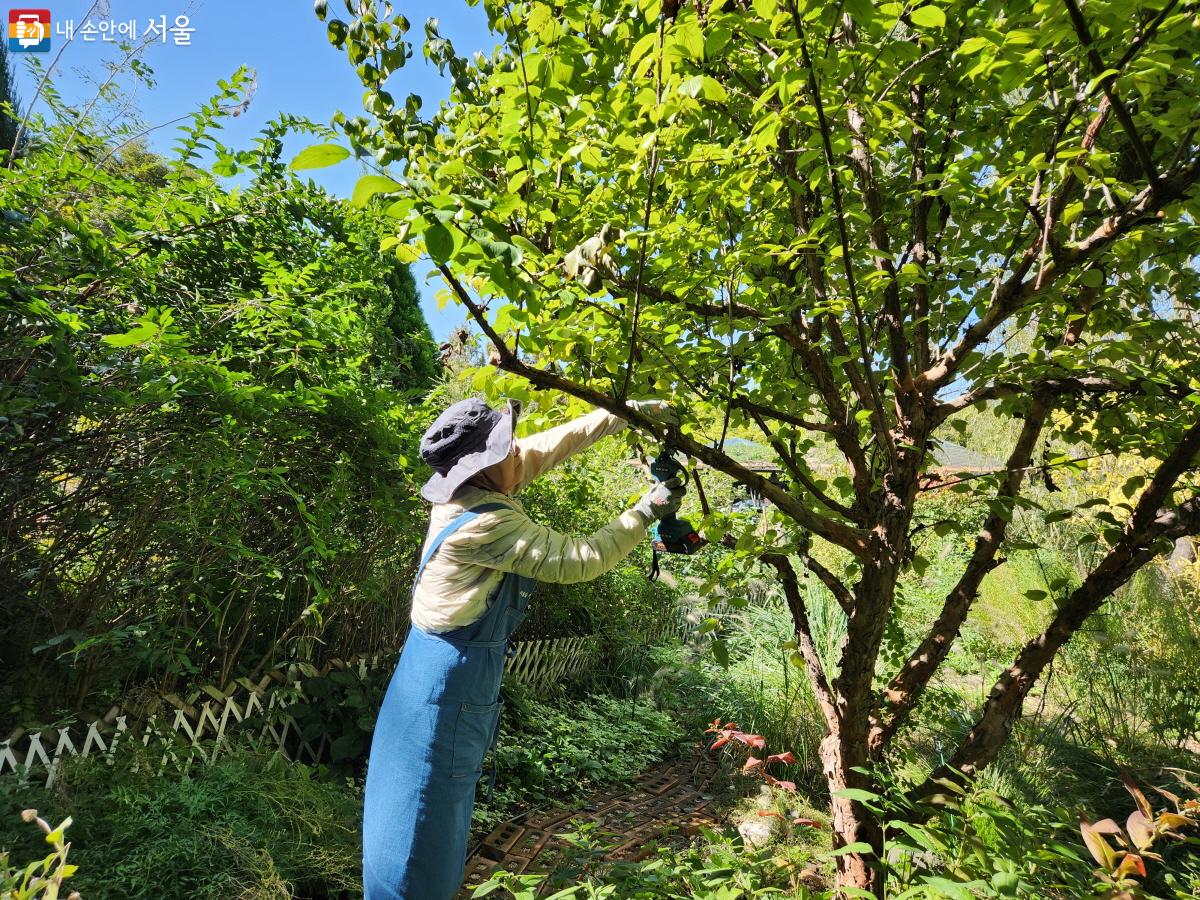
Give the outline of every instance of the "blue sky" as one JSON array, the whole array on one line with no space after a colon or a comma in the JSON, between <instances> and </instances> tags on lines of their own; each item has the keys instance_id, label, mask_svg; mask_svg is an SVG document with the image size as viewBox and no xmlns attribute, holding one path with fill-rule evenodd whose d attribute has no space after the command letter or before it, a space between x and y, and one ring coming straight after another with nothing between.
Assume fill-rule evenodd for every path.
<instances>
[{"instance_id":1,"label":"blue sky","mask_svg":"<svg viewBox=\"0 0 1200 900\"><path fill-rule=\"evenodd\" d=\"M316 19L309 0L262 0L254 5L243 0L110 0L106 3L76 0L48 4L57 32L69 21L75 26L74 40L66 46L55 73L56 86L67 102L87 102L108 75L106 62L122 58L116 42L83 41L80 29L90 17L92 24L134 22L140 36L148 20L166 16L169 28L179 15L189 16L191 46L175 45L173 37L149 47L143 58L153 68L156 85L152 90L139 86L132 90L132 112L149 126L162 124L196 109L216 91L216 83L244 64L256 70L259 87L245 116L225 120L223 143L245 148L265 122L286 111L327 125L338 108L351 115L362 111L362 88L345 55L326 42L325 25ZM497 41L488 33L483 8L468 6L465 0L448 3L402 1L393 3L410 21L415 54L408 64L393 77L388 87L399 98L411 92L421 96L426 113L447 96L448 85L420 54L425 20L438 17L440 30L460 53L489 52ZM440 340L466 318L462 309L452 304L440 313L432 301L438 282L423 283L430 264L418 261L413 272L422 288L422 305L435 336ZM316 171L311 176L334 193L347 197L360 173L359 165L350 159L333 168ZM34 96L36 85L23 66L21 53L9 55L18 72L19 97L27 104ZM153 148L167 153L178 132L171 125L146 136ZM55 33L50 53L37 55L47 65L65 45L65 36ZM347 18L343 0L329 0L329 16ZM290 154L313 142L312 138L299 137L288 149ZM32 1L19 8L48 8Z\"/></svg>"}]
</instances>

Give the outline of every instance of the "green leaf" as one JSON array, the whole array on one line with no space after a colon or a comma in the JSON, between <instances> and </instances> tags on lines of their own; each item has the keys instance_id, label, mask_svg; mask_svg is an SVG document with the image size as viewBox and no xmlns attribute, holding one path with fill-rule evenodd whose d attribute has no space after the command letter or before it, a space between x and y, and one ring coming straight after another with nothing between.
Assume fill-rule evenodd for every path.
<instances>
[{"instance_id":1,"label":"green leaf","mask_svg":"<svg viewBox=\"0 0 1200 900\"><path fill-rule=\"evenodd\" d=\"M879 799L878 795L870 791L856 788L848 788L834 792L833 796L852 800L865 803L875 802Z\"/></svg>"},{"instance_id":2,"label":"green leaf","mask_svg":"<svg viewBox=\"0 0 1200 900\"><path fill-rule=\"evenodd\" d=\"M724 86L716 79L706 75L702 77L702 84L701 95L703 99L718 102L722 102L728 99L728 93Z\"/></svg>"},{"instance_id":3,"label":"green leaf","mask_svg":"<svg viewBox=\"0 0 1200 900\"><path fill-rule=\"evenodd\" d=\"M966 40L956 49L956 56L968 56L975 55L987 48L995 46L988 38L982 37L974 37Z\"/></svg>"},{"instance_id":4,"label":"green leaf","mask_svg":"<svg viewBox=\"0 0 1200 900\"><path fill-rule=\"evenodd\" d=\"M359 179L354 189L351 201L354 206L359 207L365 206L369 199L378 193L393 193L403 190L405 186L388 177L376 175L367 175Z\"/></svg>"},{"instance_id":5,"label":"green leaf","mask_svg":"<svg viewBox=\"0 0 1200 900\"><path fill-rule=\"evenodd\" d=\"M849 854L855 854L874 855L874 850L871 845L865 842L855 842L831 851L824 855L827 857L834 857Z\"/></svg>"},{"instance_id":6,"label":"green leaf","mask_svg":"<svg viewBox=\"0 0 1200 900\"><path fill-rule=\"evenodd\" d=\"M343 161L350 156L350 151L342 146L334 144L321 144L307 147L294 157L289 166L292 171L324 168Z\"/></svg>"},{"instance_id":7,"label":"green leaf","mask_svg":"<svg viewBox=\"0 0 1200 900\"><path fill-rule=\"evenodd\" d=\"M730 660L727 644L723 640L717 639L712 642L712 648L714 656L718 663L724 668L729 668Z\"/></svg>"},{"instance_id":8,"label":"green leaf","mask_svg":"<svg viewBox=\"0 0 1200 900\"><path fill-rule=\"evenodd\" d=\"M340 20L334 19L327 22L327 38L331 44L339 48L343 46L346 40L348 33L348 29L346 23Z\"/></svg>"},{"instance_id":9,"label":"green leaf","mask_svg":"<svg viewBox=\"0 0 1200 900\"><path fill-rule=\"evenodd\" d=\"M930 5L926 5L913 10L910 14L911 21L916 26L923 29L944 27L946 23L945 13L938 7Z\"/></svg>"},{"instance_id":10,"label":"green leaf","mask_svg":"<svg viewBox=\"0 0 1200 900\"><path fill-rule=\"evenodd\" d=\"M974 881L966 883L958 883L942 877L926 877L922 879L923 883L937 892L936 896L949 898L949 900L973 900L980 895L975 893L973 888L986 887L985 883L981 881Z\"/></svg>"},{"instance_id":11,"label":"green leaf","mask_svg":"<svg viewBox=\"0 0 1200 900\"><path fill-rule=\"evenodd\" d=\"M1020 875L1016 872L997 872L993 874L991 881L992 885L1000 896L1005 897L1017 897L1020 884Z\"/></svg>"},{"instance_id":12,"label":"green leaf","mask_svg":"<svg viewBox=\"0 0 1200 900\"><path fill-rule=\"evenodd\" d=\"M860 26L868 23L873 19L875 12L871 0L846 0L845 4L845 9L855 23Z\"/></svg>"},{"instance_id":13,"label":"green leaf","mask_svg":"<svg viewBox=\"0 0 1200 900\"><path fill-rule=\"evenodd\" d=\"M515 234L510 237L511 243L519 249L527 256L532 255L535 257L541 256L542 251L524 236L519 234Z\"/></svg>"},{"instance_id":14,"label":"green leaf","mask_svg":"<svg viewBox=\"0 0 1200 900\"><path fill-rule=\"evenodd\" d=\"M675 33L675 40L685 51L689 57L699 60L703 58L705 45L704 35L701 31L697 20L690 18L679 23Z\"/></svg>"},{"instance_id":15,"label":"green leaf","mask_svg":"<svg viewBox=\"0 0 1200 900\"><path fill-rule=\"evenodd\" d=\"M160 332L156 326L146 324L142 324L128 332L121 334L105 335L100 339L105 343L114 347L125 347L147 342L152 339Z\"/></svg>"},{"instance_id":16,"label":"green leaf","mask_svg":"<svg viewBox=\"0 0 1200 900\"><path fill-rule=\"evenodd\" d=\"M1127 479L1121 487L1121 492L1126 499L1130 499L1142 488L1146 481L1145 475L1136 475Z\"/></svg>"},{"instance_id":17,"label":"green leaf","mask_svg":"<svg viewBox=\"0 0 1200 900\"><path fill-rule=\"evenodd\" d=\"M335 762L353 758L361 751L363 740L362 735L351 733L341 735L332 742L330 746L331 757Z\"/></svg>"},{"instance_id":18,"label":"green leaf","mask_svg":"<svg viewBox=\"0 0 1200 900\"><path fill-rule=\"evenodd\" d=\"M428 227L425 232L426 247L431 257L438 263L445 263L453 256L455 248L453 236L447 226L435 222Z\"/></svg>"},{"instance_id":19,"label":"green leaf","mask_svg":"<svg viewBox=\"0 0 1200 900\"><path fill-rule=\"evenodd\" d=\"M412 244L401 243L396 246L395 254L398 260L403 263L410 264L417 261L420 257L420 252Z\"/></svg>"}]
</instances>

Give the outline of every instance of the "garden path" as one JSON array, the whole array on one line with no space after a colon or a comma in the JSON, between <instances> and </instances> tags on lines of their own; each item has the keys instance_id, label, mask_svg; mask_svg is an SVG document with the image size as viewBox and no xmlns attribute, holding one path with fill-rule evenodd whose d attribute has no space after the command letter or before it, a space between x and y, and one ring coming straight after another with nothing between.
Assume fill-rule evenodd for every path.
<instances>
[{"instance_id":1,"label":"garden path","mask_svg":"<svg viewBox=\"0 0 1200 900\"><path fill-rule=\"evenodd\" d=\"M595 822L600 836L616 835L619 842L603 859L611 861L637 861L652 855L658 841L671 834L694 835L701 826L716 826L719 821L712 809L715 792L712 785L718 769L716 758L696 748L689 757L661 764L641 776L633 785L595 794L576 809L564 808L525 813L500 825L487 835L469 859L460 898L466 898L498 868L514 873L552 872L557 853L568 846L560 835L577 830L582 822Z\"/></svg>"}]
</instances>

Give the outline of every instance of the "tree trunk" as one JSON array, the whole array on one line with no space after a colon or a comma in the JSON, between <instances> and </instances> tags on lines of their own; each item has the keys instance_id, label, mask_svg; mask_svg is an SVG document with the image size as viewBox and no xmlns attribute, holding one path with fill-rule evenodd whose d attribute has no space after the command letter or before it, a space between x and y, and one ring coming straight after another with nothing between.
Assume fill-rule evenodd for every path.
<instances>
[{"instance_id":1,"label":"tree trunk","mask_svg":"<svg viewBox=\"0 0 1200 900\"><path fill-rule=\"evenodd\" d=\"M845 896L839 889L854 888L882 899L885 879L883 830L879 817L858 799L837 795L850 788L878 794L874 778L869 773L875 765L869 742L872 713L877 703L874 685L876 665L888 615L893 604L898 576L906 554L920 455L904 446L920 446L925 440L914 441L902 432L893 437L901 445L893 471L883 479L878 496L868 508L870 528L868 554L848 612L847 632L833 689L836 718L819 750L829 791L835 850L855 844L864 845L859 852L846 852L836 857L836 896ZM923 426L923 414L917 413L912 424L919 431Z\"/></svg>"},{"instance_id":2,"label":"tree trunk","mask_svg":"<svg viewBox=\"0 0 1200 900\"><path fill-rule=\"evenodd\" d=\"M854 844L867 844L871 852L847 852L836 857L835 883L838 888L854 888L867 891L879 898L883 898L884 880L881 862L883 858L883 831L877 816L860 802L837 794L849 788L873 790L874 786L869 777L852 768L867 765L865 739L860 739L851 743L842 740L836 730L826 736L820 745L819 753L830 794L831 824L834 850Z\"/></svg>"}]
</instances>

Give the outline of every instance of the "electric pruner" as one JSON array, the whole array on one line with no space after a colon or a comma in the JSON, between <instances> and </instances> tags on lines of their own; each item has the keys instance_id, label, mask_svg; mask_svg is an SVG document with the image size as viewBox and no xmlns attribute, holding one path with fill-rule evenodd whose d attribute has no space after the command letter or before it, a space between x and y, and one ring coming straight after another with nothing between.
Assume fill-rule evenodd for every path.
<instances>
[{"instance_id":1,"label":"electric pruner","mask_svg":"<svg viewBox=\"0 0 1200 900\"><path fill-rule=\"evenodd\" d=\"M674 514L670 514L659 521L655 527L652 545L655 552L690 555L708 543L696 531L690 522ZM664 446L658 455L651 463L649 468L651 476L655 482L663 482L677 476L686 483L688 479L687 469L676 458L673 448Z\"/></svg>"}]
</instances>

